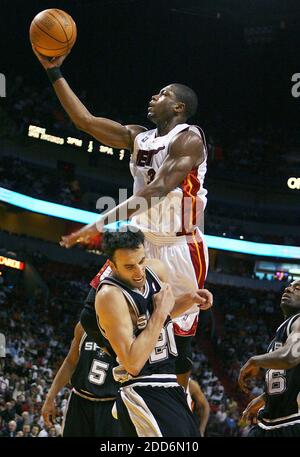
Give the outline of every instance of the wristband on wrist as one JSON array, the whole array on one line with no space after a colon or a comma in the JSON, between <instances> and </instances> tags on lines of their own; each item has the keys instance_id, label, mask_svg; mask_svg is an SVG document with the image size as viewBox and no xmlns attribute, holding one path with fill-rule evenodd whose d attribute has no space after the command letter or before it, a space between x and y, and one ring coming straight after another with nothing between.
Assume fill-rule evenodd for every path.
<instances>
[{"instance_id":1,"label":"wristband on wrist","mask_svg":"<svg viewBox=\"0 0 300 457\"><path fill-rule=\"evenodd\" d=\"M46 70L48 76L52 84L53 84L59 79L63 77L62 73L61 72L59 67L54 67Z\"/></svg>"}]
</instances>

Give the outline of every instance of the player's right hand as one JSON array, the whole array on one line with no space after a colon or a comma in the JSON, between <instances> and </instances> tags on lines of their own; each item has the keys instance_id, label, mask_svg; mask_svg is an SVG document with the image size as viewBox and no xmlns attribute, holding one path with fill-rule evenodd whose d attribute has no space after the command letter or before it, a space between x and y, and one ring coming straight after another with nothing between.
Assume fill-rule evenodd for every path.
<instances>
[{"instance_id":1,"label":"player's right hand","mask_svg":"<svg viewBox=\"0 0 300 457\"><path fill-rule=\"evenodd\" d=\"M239 374L238 383L242 391L243 391L247 394L251 393L250 392L249 382L250 378L256 378L260 372L260 368L256 365L255 361L255 357L253 357L249 359L248 360L241 369Z\"/></svg>"},{"instance_id":2,"label":"player's right hand","mask_svg":"<svg viewBox=\"0 0 300 457\"><path fill-rule=\"evenodd\" d=\"M42 408L41 412L46 426L50 427L54 424L57 412L57 410L55 404L54 399L46 398L45 402Z\"/></svg>"},{"instance_id":3,"label":"player's right hand","mask_svg":"<svg viewBox=\"0 0 300 457\"><path fill-rule=\"evenodd\" d=\"M44 68L45 70L56 67L60 67L67 56L70 52L70 50L65 54L59 57L56 57L50 58L40 54L35 48L33 44L32 47L34 53Z\"/></svg>"},{"instance_id":4,"label":"player's right hand","mask_svg":"<svg viewBox=\"0 0 300 457\"><path fill-rule=\"evenodd\" d=\"M166 314L166 317L170 314L173 308L175 303L175 299L170 284L164 282L161 288L161 289L158 293L153 295L153 302L155 309L159 309L158 308Z\"/></svg>"},{"instance_id":5,"label":"player's right hand","mask_svg":"<svg viewBox=\"0 0 300 457\"><path fill-rule=\"evenodd\" d=\"M242 416L242 420L248 423L252 424L256 424L257 420L257 415L258 411L265 405L264 395L260 395L252 400L247 406L245 410L243 411Z\"/></svg>"}]
</instances>

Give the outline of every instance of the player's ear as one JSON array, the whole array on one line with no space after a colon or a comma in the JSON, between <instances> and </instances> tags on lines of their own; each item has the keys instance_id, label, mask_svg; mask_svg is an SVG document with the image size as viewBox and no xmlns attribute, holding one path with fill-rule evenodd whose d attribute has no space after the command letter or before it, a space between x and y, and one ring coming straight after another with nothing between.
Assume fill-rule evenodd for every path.
<instances>
[{"instance_id":1,"label":"player's ear","mask_svg":"<svg viewBox=\"0 0 300 457\"><path fill-rule=\"evenodd\" d=\"M178 114L183 113L185 109L185 104L182 102L177 102L174 107L174 111Z\"/></svg>"},{"instance_id":2,"label":"player's ear","mask_svg":"<svg viewBox=\"0 0 300 457\"><path fill-rule=\"evenodd\" d=\"M116 266L114 262L110 259L109 260L109 265L112 271L115 271L116 270Z\"/></svg>"}]
</instances>

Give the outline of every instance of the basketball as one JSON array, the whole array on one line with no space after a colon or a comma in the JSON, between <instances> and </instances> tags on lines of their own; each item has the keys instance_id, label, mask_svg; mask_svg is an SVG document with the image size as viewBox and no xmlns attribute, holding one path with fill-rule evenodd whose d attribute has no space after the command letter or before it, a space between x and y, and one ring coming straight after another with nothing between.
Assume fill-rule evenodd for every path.
<instances>
[{"instance_id":1,"label":"basketball","mask_svg":"<svg viewBox=\"0 0 300 457\"><path fill-rule=\"evenodd\" d=\"M76 25L72 17L63 10L55 9L47 9L37 14L32 21L30 27L30 40L31 42L39 53L45 56L52 57L56 57L66 54L73 46L77 37L77 30Z\"/></svg>"}]
</instances>

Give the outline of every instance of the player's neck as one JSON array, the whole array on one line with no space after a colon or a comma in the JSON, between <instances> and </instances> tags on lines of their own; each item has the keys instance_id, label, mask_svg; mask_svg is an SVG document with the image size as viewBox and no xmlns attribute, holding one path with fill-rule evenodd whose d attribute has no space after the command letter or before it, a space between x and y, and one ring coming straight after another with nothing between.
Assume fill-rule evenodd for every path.
<instances>
[{"instance_id":1,"label":"player's neck","mask_svg":"<svg viewBox=\"0 0 300 457\"><path fill-rule=\"evenodd\" d=\"M298 310L293 309L289 308L285 308L283 311L284 317L285 320L295 315L300 313L300 309Z\"/></svg>"},{"instance_id":2,"label":"player's neck","mask_svg":"<svg viewBox=\"0 0 300 457\"><path fill-rule=\"evenodd\" d=\"M183 121L176 118L175 120L174 118L171 120L159 122L157 124L157 136L164 136L168 134L176 125L183 123Z\"/></svg>"}]
</instances>

